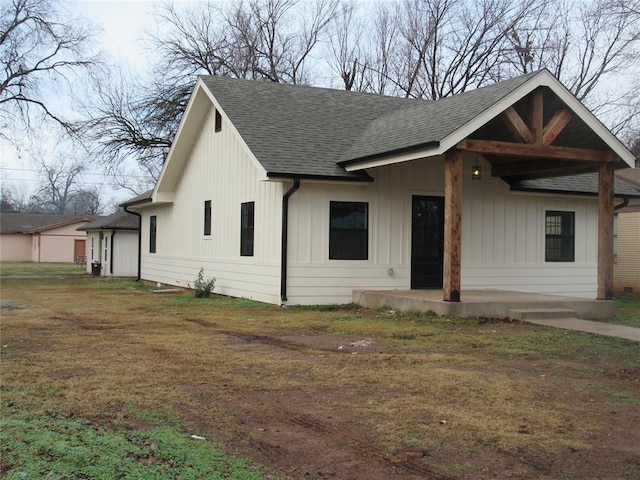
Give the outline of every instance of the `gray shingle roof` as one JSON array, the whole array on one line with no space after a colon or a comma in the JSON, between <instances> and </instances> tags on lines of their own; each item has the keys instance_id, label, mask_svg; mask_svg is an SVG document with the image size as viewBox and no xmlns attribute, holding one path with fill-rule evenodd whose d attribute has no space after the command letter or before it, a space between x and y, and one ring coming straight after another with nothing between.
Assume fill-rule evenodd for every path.
<instances>
[{"instance_id":1,"label":"gray shingle roof","mask_svg":"<svg viewBox=\"0 0 640 480\"><path fill-rule=\"evenodd\" d=\"M623 169L616 172L616 176L617 175L627 183L628 183L633 187L640 190L640 168L626 168L628 169Z\"/></svg>"},{"instance_id":2,"label":"gray shingle roof","mask_svg":"<svg viewBox=\"0 0 640 480\"><path fill-rule=\"evenodd\" d=\"M102 217L101 217L92 222L78 228L77 230L82 231L106 229L125 230L138 230L139 228L138 224L139 218L135 215L126 212L121 210L111 215Z\"/></svg>"},{"instance_id":3,"label":"gray shingle roof","mask_svg":"<svg viewBox=\"0 0 640 480\"><path fill-rule=\"evenodd\" d=\"M120 204L120 206L126 207L127 206L133 206L145 203L151 202L152 197L153 189L147 191Z\"/></svg>"},{"instance_id":4,"label":"gray shingle roof","mask_svg":"<svg viewBox=\"0 0 640 480\"><path fill-rule=\"evenodd\" d=\"M598 173L588 173L585 174L548 178L517 181L511 185L511 190L526 191L539 191L563 193L575 193L598 196ZM633 188L627 183L616 176L614 180L614 188L616 196L627 196L635 198L640 198L640 191Z\"/></svg>"},{"instance_id":5,"label":"gray shingle roof","mask_svg":"<svg viewBox=\"0 0 640 480\"><path fill-rule=\"evenodd\" d=\"M528 80L533 73L444 99L433 101L400 98L322 88L235 79L204 75L202 79L258 160L269 174L280 174L316 177L361 178L364 173L349 173L338 165L342 162L420 146L430 142L438 142L461 127Z\"/></svg>"},{"instance_id":6,"label":"gray shingle roof","mask_svg":"<svg viewBox=\"0 0 640 480\"><path fill-rule=\"evenodd\" d=\"M435 101L422 101L414 100L409 108L402 108L374 120L353 144L343 157L343 161L372 157L397 150L409 149L427 143L435 143L439 142L474 119L496 103L519 87L538 72L532 73Z\"/></svg>"},{"instance_id":7,"label":"gray shingle roof","mask_svg":"<svg viewBox=\"0 0 640 480\"><path fill-rule=\"evenodd\" d=\"M50 229L82 221L88 222L92 221L95 217L80 215L52 214L35 214L13 213L2 213L0 216L0 231L4 233L33 233Z\"/></svg>"}]
</instances>

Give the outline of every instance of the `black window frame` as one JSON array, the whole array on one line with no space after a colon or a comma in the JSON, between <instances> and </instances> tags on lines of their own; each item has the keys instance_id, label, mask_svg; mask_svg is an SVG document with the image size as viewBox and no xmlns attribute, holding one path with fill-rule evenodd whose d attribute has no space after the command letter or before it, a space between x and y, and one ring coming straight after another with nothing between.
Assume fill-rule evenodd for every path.
<instances>
[{"instance_id":1,"label":"black window frame","mask_svg":"<svg viewBox=\"0 0 640 480\"><path fill-rule=\"evenodd\" d=\"M204 236L211 236L212 232L212 200L204 200Z\"/></svg>"},{"instance_id":2,"label":"black window frame","mask_svg":"<svg viewBox=\"0 0 640 480\"><path fill-rule=\"evenodd\" d=\"M330 201L329 211L329 260L368 260L369 228L369 206L368 202L345 201Z\"/></svg>"},{"instance_id":3,"label":"black window frame","mask_svg":"<svg viewBox=\"0 0 640 480\"><path fill-rule=\"evenodd\" d=\"M241 203L241 235L240 256L254 256L254 241L255 219L255 201L245 202Z\"/></svg>"},{"instance_id":4,"label":"black window frame","mask_svg":"<svg viewBox=\"0 0 640 480\"><path fill-rule=\"evenodd\" d=\"M149 224L149 253L156 253L157 247L157 216L151 214Z\"/></svg>"},{"instance_id":5,"label":"black window frame","mask_svg":"<svg viewBox=\"0 0 640 480\"><path fill-rule=\"evenodd\" d=\"M215 113L215 131L216 133L221 131L222 129L222 118L220 113L216 108Z\"/></svg>"},{"instance_id":6,"label":"black window frame","mask_svg":"<svg viewBox=\"0 0 640 480\"><path fill-rule=\"evenodd\" d=\"M575 262L575 212L562 210L545 210L545 262L549 262L556 263L560 262L565 263Z\"/></svg>"}]
</instances>

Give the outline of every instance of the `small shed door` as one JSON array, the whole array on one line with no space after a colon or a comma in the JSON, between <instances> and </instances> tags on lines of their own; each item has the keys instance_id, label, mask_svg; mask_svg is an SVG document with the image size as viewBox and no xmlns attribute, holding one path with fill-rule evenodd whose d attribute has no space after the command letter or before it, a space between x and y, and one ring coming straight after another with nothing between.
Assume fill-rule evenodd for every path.
<instances>
[{"instance_id":1,"label":"small shed door","mask_svg":"<svg viewBox=\"0 0 640 480\"><path fill-rule=\"evenodd\" d=\"M444 197L412 196L412 239L411 262L411 289L441 289L443 284L444 234Z\"/></svg>"},{"instance_id":2,"label":"small shed door","mask_svg":"<svg viewBox=\"0 0 640 480\"><path fill-rule=\"evenodd\" d=\"M86 239L79 240L74 238L74 263L84 263L86 260Z\"/></svg>"}]
</instances>

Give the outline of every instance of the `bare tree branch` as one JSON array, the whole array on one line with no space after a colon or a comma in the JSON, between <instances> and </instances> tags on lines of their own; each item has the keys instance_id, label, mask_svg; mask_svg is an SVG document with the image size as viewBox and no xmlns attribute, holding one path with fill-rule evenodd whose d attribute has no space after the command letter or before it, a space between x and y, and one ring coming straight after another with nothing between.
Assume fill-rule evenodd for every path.
<instances>
[{"instance_id":1,"label":"bare tree branch","mask_svg":"<svg viewBox=\"0 0 640 480\"><path fill-rule=\"evenodd\" d=\"M21 121L29 128L32 113L38 112L73 134L77 133L77 125L47 107L40 85L47 79L56 80L66 79L71 72L91 69L99 63L99 58L85 53L93 34L91 25L82 27L59 21L57 10L49 0L6 0L0 6L0 121L11 123Z\"/></svg>"}]
</instances>

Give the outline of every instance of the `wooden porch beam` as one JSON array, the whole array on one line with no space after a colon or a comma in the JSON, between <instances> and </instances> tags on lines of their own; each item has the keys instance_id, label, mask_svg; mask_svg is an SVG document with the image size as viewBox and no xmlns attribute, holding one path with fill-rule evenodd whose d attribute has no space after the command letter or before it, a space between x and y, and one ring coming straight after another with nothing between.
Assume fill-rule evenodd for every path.
<instances>
[{"instance_id":1,"label":"wooden porch beam","mask_svg":"<svg viewBox=\"0 0 640 480\"><path fill-rule=\"evenodd\" d=\"M566 126L573 117L573 113L569 109L564 109L559 111L555 114L544 128L542 139L542 144L546 146L550 146L553 142Z\"/></svg>"},{"instance_id":2,"label":"wooden porch beam","mask_svg":"<svg viewBox=\"0 0 640 480\"><path fill-rule=\"evenodd\" d=\"M570 175L582 173L595 172L598 166L592 162L580 164L576 162L564 162L560 160L533 159L526 161L516 161L505 163L497 163L492 165L491 170L492 177L537 176L548 177L551 172L554 176L563 175Z\"/></svg>"},{"instance_id":3,"label":"wooden porch beam","mask_svg":"<svg viewBox=\"0 0 640 480\"><path fill-rule=\"evenodd\" d=\"M503 156L511 156L529 158L545 158L569 161L611 163L615 160L615 155L609 151L604 151L567 147L536 145L508 142L485 140L465 139L457 144L457 149L475 153Z\"/></svg>"},{"instance_id":4,"label":"wooden porch beam","mask_svg":"<svg viewBox=\"0 0 640 480\"><path fill-rule=\"evenodd\" d=\"M613 236L614 194L614 170L613 165L609 163L600 165L599 176L598 203L598 282L597 299L604 300L613 300Z\"/></svg>"},{"instance_id":5,"label":"wooden porch beam","mask_svg":"<svg viewBox=\"0 0 640 480\"><path fill-rule=\"evenodd\" d=\"M453 302L460 302L461 270L462 218L463 156L463 151L452 149L445 153L445 185L444 192L445 196L444 255L444 266L443 279L444 301Z\"/></svg>"},{"instance_id":6,"label":"wooden porch beam","mask_svg":"<svg viewBox=\"0 0 640 480\"><path fill-rule=\"evenodd\" d=\"M534 135L534 143L537 145L542 145L542 140L544 123L543 116L543 91L539 88L532 93L531 113L530 117L531 123L530 128Z\"/></svg>"},{"instance_id":7,"label":"wooden porch beam","mask_svg":"<svg viewBox=\"0 0 640 480\"><path fill-rule=\"evenodd\" d=\"M535 137L533 133L526 124L514 108L511 106L502 113L502 119L505 125L516 141L527 143L534 143Z\"/></svg>"}]
</instances>

